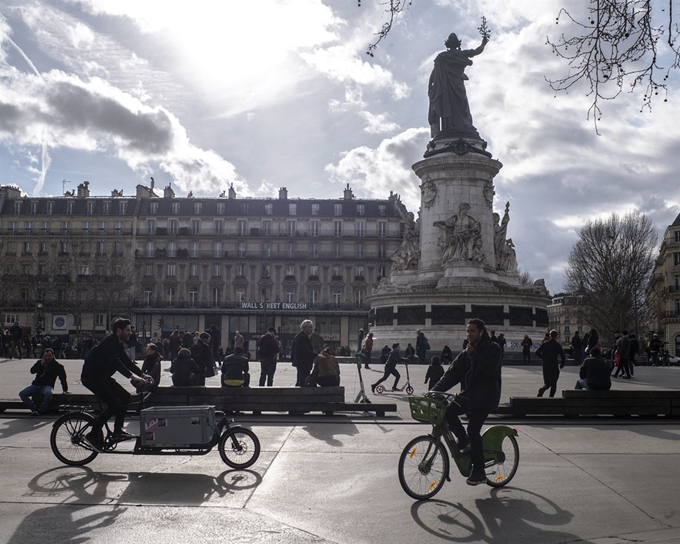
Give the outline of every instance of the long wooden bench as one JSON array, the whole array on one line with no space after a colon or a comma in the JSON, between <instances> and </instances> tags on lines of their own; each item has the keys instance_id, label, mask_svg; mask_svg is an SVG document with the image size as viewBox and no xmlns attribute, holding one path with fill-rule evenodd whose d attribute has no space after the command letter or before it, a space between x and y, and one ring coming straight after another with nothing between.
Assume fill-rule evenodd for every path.
<instances>
[{"instance_id":1,"label":"long wooden bench","mask_svg":"<svg viewBox=\"0 0 680 544\"><path fill-rule=\"evenodd\" d=\"M213 405L219 410L228 411L251 412L257 414L264 412L284 412L296 414L311 412L321 412L330 415L336 412L371 412L382 418L388 412L397 412L396 403L345 403L345 390L343 386L312 388L284 387L222 388L214 387L160 387L146 399L145 406L174 406ZM99 403L93 395L80 394L76 395L55 394L51 403L51 409L56 410L60 405L67 404L88 406L94 410L99 410ZM19 399L15 400L0 400L0 410L25 408Z\"/></svg>"},{"instance_id":2,"label":"long wooden bench","mask_svg":"<svg viewBox=\"0 0 680 544\"><path fill-rule=\"evenodd\" d=\"M548 398L528 397L511 397L508 404L501 405L496 413L502 415L523 416L538 415L588 416L595 415L630 416L655 416L680 417L680 391L674 390L621 390L599 391L577 390L563 390L561 397Z\"/></svg>"}]
</instances>

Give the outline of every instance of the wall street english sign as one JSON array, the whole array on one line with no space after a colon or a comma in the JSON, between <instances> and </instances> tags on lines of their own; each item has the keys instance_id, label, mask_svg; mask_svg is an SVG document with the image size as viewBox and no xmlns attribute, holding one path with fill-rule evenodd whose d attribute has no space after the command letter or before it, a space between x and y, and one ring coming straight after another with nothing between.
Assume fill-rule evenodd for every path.
<instances>
[{"instance_id":1,"label":"wall street english sign","mask_svg":"<svg viewBox=\"0 0 680 544\"><path fill-rule=\"evenodd\" d=\"M307 310L307 304L305 303L267 302L266 307L267 310ZM265 309L265 303L263 302L241 302L241 309Z\"/></svg>"}]
</instances>

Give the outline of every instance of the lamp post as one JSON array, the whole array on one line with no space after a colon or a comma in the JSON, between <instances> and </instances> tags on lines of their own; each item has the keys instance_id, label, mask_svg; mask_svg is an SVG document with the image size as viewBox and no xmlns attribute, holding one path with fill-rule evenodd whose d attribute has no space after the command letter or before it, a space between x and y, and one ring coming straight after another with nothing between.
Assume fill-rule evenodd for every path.
<instances>
[{"instance_id":1,"label":"lamp post","mask_svg":"<svg viewBox=\"0 0 680 544\"><path fill-rule=\"evenodd\" d=\"M264 300L263 307L263 332L266 333L267 329L267 323L266 325L267 315L267 295L266 288L262 289L263 302Z\"/></svg>"}]
</instances>

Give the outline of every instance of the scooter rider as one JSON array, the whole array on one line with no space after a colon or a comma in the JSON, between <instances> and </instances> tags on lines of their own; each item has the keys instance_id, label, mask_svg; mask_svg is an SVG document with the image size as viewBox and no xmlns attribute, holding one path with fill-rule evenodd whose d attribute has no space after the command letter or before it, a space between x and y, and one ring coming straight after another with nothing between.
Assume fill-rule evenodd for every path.
<instances>
[{"instance_id":1,"label":"scooter rider","mask_svg":"<svg viewBox=\"0 0 680 544\"><path fill-rule=\"evenodd\" d=\"M454 397L446 412L447 421L451 430L456 437L458 446L461 450L469 445L471 450L472 470L466 482L470 485L478 485L486 482L481 429L489 413L498 407L501 393L501 349L488 335L483 321L479 319L470 319L466 328L468 343L466 347L451 364L441 380L434 386L433 391L447 391L461 382L461 393ZM467 434L458 416L468 413Z\"/></svg>"},{"instance_id":2,"label":"scooter rider","mask_svg":"<svg viewBox=\"0 0 680 544\"><path fill-rule=\"evenodd\" d=\"M131 325L128 319L115 319L112 324L112 333L108 335L96 346L90 351L85 359L81 376L81 383L107 406L92 423L92 429L84 438L96 449L100 449L102 445L102 437L101 430L111 416L115 414L115 421L112 439L117 440L124 440L134 437L123 431L124 418L129 404L131 395L117 382L111 377L117 371L138 384L143 385L146 381L141 369L129 359L124 347L131 333Z\"/></svg>"}]
</instances>

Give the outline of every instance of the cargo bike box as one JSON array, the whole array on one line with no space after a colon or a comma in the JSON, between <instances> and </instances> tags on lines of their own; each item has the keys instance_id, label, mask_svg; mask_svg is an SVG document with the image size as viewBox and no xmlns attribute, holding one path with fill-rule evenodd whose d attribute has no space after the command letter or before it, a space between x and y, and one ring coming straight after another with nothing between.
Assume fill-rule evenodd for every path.
<instances>
[{"instance_id":1,"label":"cargo bike box","mask_svg":"<svg viewBox=\"0 0 680 544\"><path fill-rule=\"evenodd\" d=\"M211 441L217 429L214 406L160 407L147 408L141 411L140 434L142 447L186 447L206 445Z\"/></svg>"}]
</instances>

